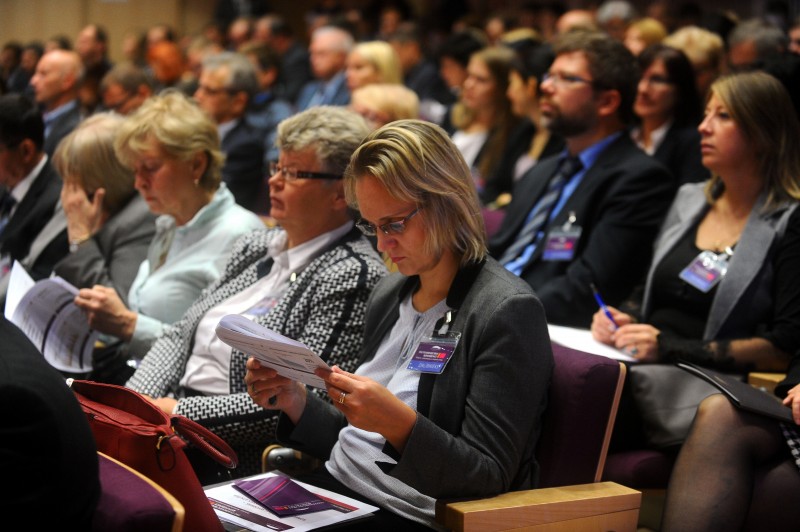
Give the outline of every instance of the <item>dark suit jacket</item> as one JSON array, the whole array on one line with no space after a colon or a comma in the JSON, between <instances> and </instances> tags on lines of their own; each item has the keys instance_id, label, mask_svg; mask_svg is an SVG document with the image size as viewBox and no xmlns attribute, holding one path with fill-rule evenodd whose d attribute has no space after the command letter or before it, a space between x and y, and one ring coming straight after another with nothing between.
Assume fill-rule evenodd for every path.
<instances>
[{"instance_id":1,"label":"dark suit jacket","mask_svg":"<svg viewBox=\"0 0 800 532\"><path fill-rule=\"evenodd\" d=\"M45 152L52 157L60 141L73 130L79 124L82 119L80 105L76 105L73 109L58 117L52 124L49 134L46 136L43 147Z\"/></svg>"},{"instance_id":2,"label":"dark suit jacket","mask_svg":"<svg viewBox=\"0 0 800 532\"><path fill-rule=\"evenodd\" d=\"M73 393L66 385L63 377L47 363L39 352L19 329L0 316L0 420L0 466L7 483L0 491L0 508L7 515L29 520L42 530L53 529L88 530L99 496L98 460L93 435Z\"/></svg>"},{"instance_id":3,"label":"dark suit jacket","mask_svg":"<svg viewBox=\"0 0 800 532\"><path fill-rule=\"evenodd\" d=\"M677 186L687 183L701 182L707 180L710 176L709 171L701 163L700 137L699 133L695 127L681 127L673 125L668 130L662 142L653 155L654 158L668 168L676 181Z\"/></svg>"},{"instance_id":4,"label":"dark suit jacket","mask_svg":"<svg viewBox=\"0 0 800 532\"><path fill-rule=\"evenodd\" d=\"M336 89L331 97L326 101L322 105L327 105L344 106L349 105L351 96L343 73L337 82ZM311 99L319 87L323 85L323 81L314 80L305 84L301 90L298 96L296 104L297 111L302 111L308 108Z\"/></svg>"},{"instance_id":5,"label":"dark suit jacket","mask_svg":"<svg viewBox=\"0 0 800 532\"><path fill-rule=\"evenodd\" d=\"M298 42L294 42L281 57L281 67L277 84L277 91L280 96L293 103L296 102L301 90L306 83L312 79L311 67L310 66L308 50Z\"/></svg>"},{"instance_id":6,"label":"dark suit jacket","mask_svg":"<svg viewBox=\"0 0 800 532\"><path fill-rule=\"evenodd\" d=\"M221 148L226 157L225 163L222 169L222 178L235 197L237 203L254 212L257 207L257 199L264 182L266 172L264 166L264 146L263 133L249 124L246 120L240 119L236 126L226 134L222 141Z\"/></svg>"},{"instance_id":7,"label":"dark suit jacket","mask_svg":"<svg viewBox=\"0 0 800 532\"><path fill-rule=\"evenodd\" d=\"M572 261L545 261L541 258L547 233L521 276L533 287L543 304L550 323L588 328L597 306L589 285L594 282L608 304L618 305L643 278L650 261L653 242L675 192L674 182L667 170L636 147L627 135L622 135L603 151L559 213L545 229L546 233L562 227L573 212L576 217L576 223L583 229ZM518 182L501 227L490 243L490 254L499 257L514 241L532 208L542 195L559 162L558 156L540 162Z\"/></svg>"},{"instance_id":8,"label":"dark suit jacket","mask_svg":"<svg viewBox=\"0 0 800 532\"><path fill-rule=\"evenodd\" d=\"M553 360L543 309L531 290L491 258L484 262L461 268L451 286L447 298L447 305L457 310L450 331L462 333L459 343L443 373L420 375L418 393L417 420L401 456L388 443L383 451L398 461L396 465L378 463L383 471L430 497L483 497L511 490L535 487L538 482L538 465L533 454L540 432L540 419L545 407ZM319 458L328 456L346 420L340 411L309 393L309 400L300 422L295 427L284 415L279 419L278 438ZM366 335L360 358L362 362L374 356L384 337L398 319L400 302L418 286L419 278L394 274L380 282L373 292L367 310Z\"/></svg>"},{"instance_id":9,"label":"dark suit jacket","mask_svg":"<svg viewBox=\"0 0 800 532\"><path fill-rule=\"evenodd\" d=\"M428 99L432 99L446 105L454 103L456 99L454 95L441 77L437 65L427 59L423 59L417 64L405 75L404 84L416 93L421 101Z\"/></svg>"},{"instance_id":10,"label":"dark suit jacket","mask_svg":"<svg viewBox=\"0 0 800 532\"><path fill-rule=\"evenodd\" d=\"M54 267L54 272L78 288L90 287L96 284L113 287L125 303L131 285L137 274L141 264L146 258L149 245L155 233L155 217L150 211L146 203L137 192L129 202L117 213L106 222L98 233L78 247L77 251L68 254Z\"/></svg>"},{"instance_id":11,"label":"dark suit jacket","mask_svg":"<svg viewBox=\"0 0 800 532\"><path fill-rule=\"evenodd\" d=\"M57 202L59 201L62 183L61 179L49 161L48 161L34 180L31 186L21 202L17 205L13 215L0 236L0 254L9 255L15 260L21 260L28 254L31 243L53 215Z\"/></svg>"},{"instance_id":12,"label":"dark suit jacket","mask_svg":"<svg viewBox=\"0 0 800 532\"><path fill-rule=\"evenodd\" d=\"M537 130L534 124L527 118L519 123L510 134L504 153L495 175L488 179L480 199L485 203L491 202L504 192L510 192L515 188L514 171L518 159L529 150L531 141ZM539 157L540 161L562 152L564 148L564 140L558 136L552 134Z\"/></svg>"}]
</instances>

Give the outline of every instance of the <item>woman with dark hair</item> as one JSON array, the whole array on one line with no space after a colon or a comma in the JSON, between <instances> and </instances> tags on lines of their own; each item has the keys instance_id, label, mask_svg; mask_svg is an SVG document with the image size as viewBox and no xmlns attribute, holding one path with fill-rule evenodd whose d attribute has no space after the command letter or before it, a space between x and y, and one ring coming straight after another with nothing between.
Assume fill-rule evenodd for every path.
<instances>
[{"instance_id":1,"label":"woman with dark hair","mask_svg":"<svg viewBox=\"0 0 800 532\"><path fill-rule=\"evenodd\" d=\"M697 92L692 66L685 54L679 50L662 44L656 44L645 49L638 57L642 74L637 89L634 111L639 119L639 126L631 131L632 139L647 153L666 166L672 173L678 184L703 181L709 177L708 171L703 167L700 158L700 137L696 128L701 116L702 104Z\"/></svg>"},{"instance_id":2,"label":"woman with dark hair","mask_svg":"<svg viewBox=\"0 0 800 532\"><path fill-rule=\"evenodd\" d=\"M495 199L490 181L495 178L510 133L519 121L511 111L511 105L506 93L508 86L510 65L515 55L513 51L505 47L490 47L479 51L471 56L467 69L468 74L463 86L459 101L452 108L450 118L455 130L451 133L453 141L471 168L480 199L485 204Z\"/></svg>"},{"instance_id":3,"label":"woman with dark hair","mask_svg":"<svg viewBox=\"0 0 800 532\"><path fill-rule=\"evenodd\" d=\"M512 112L522 120L510 134L500 164L494 177L487 182L485 195L497 197L496 207L502 207L510 198L500 198L501 194L511 192L515 183L541 159L561 152L564 147L564 140L557 135L553 135L540 123L541 115L539 107L539 84L555 58L550 45L528 38L505 44L517 53L510 66L508 87L506 94L511 103Z\"/></svg>"}]
</instances>

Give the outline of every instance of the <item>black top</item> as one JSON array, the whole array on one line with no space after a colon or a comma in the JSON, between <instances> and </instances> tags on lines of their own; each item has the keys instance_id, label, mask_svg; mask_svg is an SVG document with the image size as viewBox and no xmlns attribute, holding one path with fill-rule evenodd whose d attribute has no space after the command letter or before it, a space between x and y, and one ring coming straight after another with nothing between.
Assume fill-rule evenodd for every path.
<instances>
[{"instance_id":1,"label":"black top","mask_svg":"<svg viewBox=\"0 0 800 532\"><path fill-rule=\"evenodd\" d=\"M684 236L656 269L653 280L653 310L648 322L660 330L688 339L701 339L716 291L717 286L705 294L679 278L679 274L701 251L695 244L697 231L697 227ZM800 265L800 208L791 215L782 239L775 243L776 248L772 255L774 305L773 314L767 322L756 324L754 336L764 338L787 353L793 354L800 350Z\"/></svg>"}]
</instances>

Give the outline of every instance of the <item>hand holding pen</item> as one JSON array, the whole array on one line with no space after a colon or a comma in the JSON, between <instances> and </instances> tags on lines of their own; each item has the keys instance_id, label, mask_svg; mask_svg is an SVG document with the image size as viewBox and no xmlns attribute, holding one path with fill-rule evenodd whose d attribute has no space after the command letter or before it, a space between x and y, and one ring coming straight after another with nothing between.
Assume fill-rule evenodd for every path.
<instances>
[{"instance_id":1,"label":"hand holding pen","mask_svg":"<svg viewBox=\"0 0 800 532\"><path fill-rule=\"evenodd\" d=\"M594 283L590 283L591 288L595 299L602 312L603 312L613 326L613 330L619 329L619 324L615 320L611 312L608 307L602 299Z\"/></svg>"}]
</instances>

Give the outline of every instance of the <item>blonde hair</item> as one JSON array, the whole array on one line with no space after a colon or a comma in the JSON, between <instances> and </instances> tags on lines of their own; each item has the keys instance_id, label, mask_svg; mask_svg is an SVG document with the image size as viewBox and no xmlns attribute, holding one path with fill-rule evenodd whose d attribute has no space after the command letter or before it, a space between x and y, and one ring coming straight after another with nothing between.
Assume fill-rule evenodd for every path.
<instances>
[{"instance_id":1,"label":"blonde hair","mask_svg":"<svg viewBox=\"0 0 800 532\"><path fill-rule=\"evenodd\" d=\"M88 195L100 188L106 189L103 200L103 209L112 216L121 210L135 193L133 172L120 161L114 152L114 143L119 129L124 120L121 116L110 113L101 113L91 116L82 122L60 142L53 156L53 162L56 169L65 181L76 182Z\"/></svg>"},{"instance_id":2,"label":"blonde hair","mask_svg":"<svg viewBox=\"0 0 800 532\"><path fill-rule=\"evenodd\" d=\"M386 123L402 119L413 119L419 117L419 99L416 93L403 85L378 83L367 85L356 89L351 96L351 104L362 104L373 110L384 114L387 118Z\"/></svg>"},{"instance_id":3,"label":"blonde hair","mask_svg":"<svg viewBox=\"0 0 800 532\"><path fill-rule=\"evenodd\" d=\"M477 194L470 171L459 151L445 131L435 124L419 120L400 120L379 128L368 136L353 154L345 175L345 195L352 208L358 208L355 192L356 181L368 175L379 181L391 196L400 201L413 203L424 212L426 227L425 252L440 257L445 250L453 252L462 265L482 260L486 255L486 234Z\"/></svg>"},{"instance_id":4,"label":"blonde hair","mask_svg":"<svg viewBox=\"0 0 800 532\"><path fill-rule=\"evenodd\" d=\"M800 200L800 125L788 91L776 78L763 72L748 72L721 77L711 85L710 95L716 96L725 107L756 153L759 161L759 168L767 195L766 208L772 208L787 200ZM706 185L706 195L709 202L715 201L721 182L720 176L714 175Z\"/></svg>"},{"instance_id":5,"label":"blonde hair","mask_svg":"<svg viewBox=\"0 0 800 532\"><path fill-rule=\"evenodd\" d=\"M359 43L354 46L351 53L357 53L366 61L372 65L379 74L381 83L398 84L403 84L403 75L399 57L393 47L385 41L369 41Z\"/></svg>"},{"instance_id":6,"label":"blonde hair","mask_svg":"<svg viewBox=\"0 0 800 532\"><path fill-rule=\"evenodd\" d=\"M626 33L632 29L638 30L641 40L645 43L645 47L654 44L662 42L668 34L664 25L656 19L648 17L644 17L633 22L627 28Z\"/></svg>"},{"instance_id":7,"label":"blonde hair","mask_svg":"<svg viewBox=\"0 0 800 532\"><path fill-rule=\"evenodd\" d=\"M216 190L219 186L224 156L220 149L220 142L217 127L205 113L192 101L176 90L168 90L158 95L147 99L122 125L115 144L117 155L125 164L132 167L137 157L150 148L152 142L156 142L167 156L177 160L188 161L198 153L203 151L208 157L207 167L197 184L207 190Z\"/></svg>"},{"instance_id":8,"label":"blonde hair","mask_svg":"<svg viewBox=\"0 0 800 532\"><path fill-rule=\"evenodd\" d=\"M662 43L671 47L681 50L689 59L695 69L704 68L710 68L717 72L721 69L724 53L724 43L721 37L714 33L696 26L687 26L678 30L664 38Z\"/></svg>"}]
</instances>

